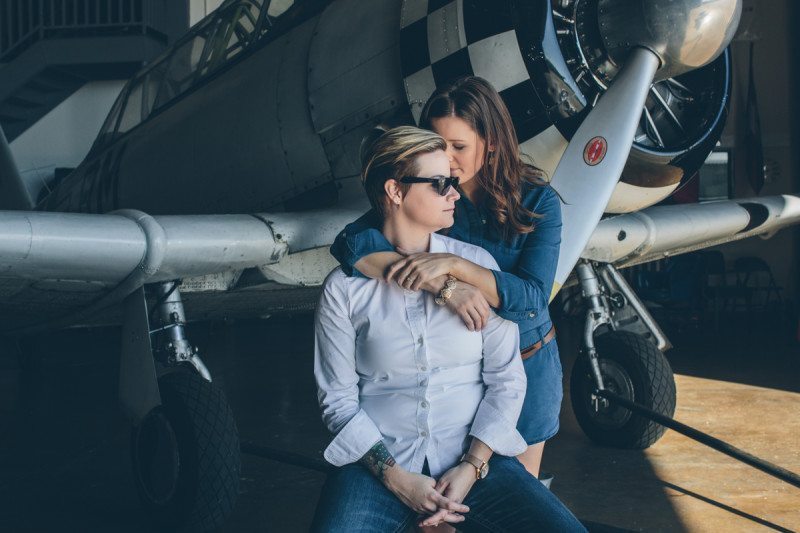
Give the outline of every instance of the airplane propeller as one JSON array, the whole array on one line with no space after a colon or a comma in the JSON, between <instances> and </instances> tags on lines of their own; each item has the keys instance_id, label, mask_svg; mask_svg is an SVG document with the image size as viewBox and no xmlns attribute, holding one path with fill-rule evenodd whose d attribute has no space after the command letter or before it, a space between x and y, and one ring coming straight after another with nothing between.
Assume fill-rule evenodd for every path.
<instances>
[{"instance_id":1,"label":"airplane propeller","mask_svg":"<svg viewBox=\"0 0 800 533\"><path fill-rule=\"evenodd\" d=\"M616 186L632 147L632 143L647 95L660 62L659 57L646 48L636 48L631 51L629 59L612 84L577 130L562 157L550 182L563 201L562 218L573 222L563 226L562 239L563 243L586 243L597 225ZM583 246L564 246L562 250L556 275L556 281L560 286L569 274L583 250Z\"/></svg>"},{"instance_id":2,"label":"airplane propeller","mask_svg":"<svg viewBox=\"0 0 800 533\"><path fill-rule=\"evenodd\" d=\"M564 283L581 255L599 221L618 182L630 152L645 102L654 80L668 78L700 67L712 61L727 47L736 29L741 13L741 0L694 0L631 2L600 0L599 21L603 40L612 59L622 67L573 136L552 177L551 184L562 199L562 245L551 299Z\"/></svg>"}]
</instances>

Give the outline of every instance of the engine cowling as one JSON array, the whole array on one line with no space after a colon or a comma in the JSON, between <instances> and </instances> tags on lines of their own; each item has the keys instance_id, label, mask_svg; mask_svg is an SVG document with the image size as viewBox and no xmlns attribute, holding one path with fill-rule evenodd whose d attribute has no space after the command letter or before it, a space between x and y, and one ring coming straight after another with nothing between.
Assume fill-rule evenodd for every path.
<instances>
[{"instance_id":1,"label":"engine cowling","mask_svg":"<svg viewBox=\"0 0 800 533\"><path fill-rule=\"evenodd\" d=\"M597 102L617 73L626 42L643 42L669 63L660 69L646 102L628 161L619 183L606 209L610 213L630 212L649 206L669 196L693 177L719 139L727 116L731 79L731 62L729 49L719 50L715 43L728 41L737 24L728 19L738 19L741 7L735 2L711 2L702 9L690 9L695 2L672 2L677 8L670 13L653 11L658 2L616 2L609 0L568 0L558 2L552 13L558 41L580 95L591 107ZM679 46L683 39L693 38L689 30L710 25L723 31L724 35L708 35L705 41L695 36L691 45ZM556 123L568 139L576 124L566 119ZM665 35L667 28L684 28L682 36ZM647 21L660 17L662 23L661 34ZM687 12L692 12L701 22L686 20ZM726 23L712 24L718 18L725 19ZM684 24L678 25L676 20L682 17ZM623 39L627 30L629 41Z\"/></svg>"},{"instance_id":2,"label":"engine cowling","mask_svg":"<svg viewBox=\"0 0 800 533\"><path fill-rule=\"evenodd\" d=\"M624 52L620 26L621 12L612 0L569 0L526 2L471 0L447 3L435 11L430 9L432 2L404 1L400 41L404 83L412 113L417 120L423 104L435 87L459 75L474 74L488 79L499 91L511 113L523 153L551 176L576 129L613 80ZM644 7L627 14L632 41L644 40L663 56L659 80L651 89L625 170L605 211L612 213L631 212L664 200L695 175L721 134L727 112L731 78L729 52L709 49L715 39L710 39L703 48L705 56L696 51L682 63L678 59L675 44L654 31L651 35L637 28L630 17L636 17L643 28L655 3L641 3ZM601 31L601 25L615 23L613 30ZM721 1L729 8L732 4L737 18L736 2ZM727 43L727 35L717 38Z\"/></svg>"}]
</instances>

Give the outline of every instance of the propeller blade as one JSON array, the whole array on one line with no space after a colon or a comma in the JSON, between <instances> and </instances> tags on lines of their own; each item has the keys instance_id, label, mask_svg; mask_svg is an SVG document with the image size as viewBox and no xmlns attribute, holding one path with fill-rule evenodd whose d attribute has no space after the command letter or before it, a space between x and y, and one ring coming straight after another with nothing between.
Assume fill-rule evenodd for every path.
<instances>
[{"instance_id":1,"label":"propeller blade","mask_svg":"<svg viewBox=\"0 0 800 533\"><path fill-rule=\"evenodd\" d=\"M636 129L642 114L642 110L660 61L654 53L647 49L637 47L631 51L625 64L613 81L611 85L582 123L570 142L553 175L551 184L563 200L562 210L563 220L561 252L555 278L554 295L564 282L578 260L597 225L617 184L631 149Z\"/></svg>"}]
</instances>

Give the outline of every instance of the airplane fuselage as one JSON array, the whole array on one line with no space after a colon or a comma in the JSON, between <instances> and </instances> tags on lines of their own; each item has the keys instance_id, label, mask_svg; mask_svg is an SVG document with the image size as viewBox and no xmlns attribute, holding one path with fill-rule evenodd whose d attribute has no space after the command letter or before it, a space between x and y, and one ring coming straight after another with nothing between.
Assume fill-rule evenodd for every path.
<instances>
[{"instance_id":1,"label":"airplane fuselage","mask_svg":"<svg viewBox=\"0 0 800 533\"><path fill-rule=\"evenodd\" d=\"M425 47L425 57L450 53L459 43L423 42L428 35L415 29L426 19L408 25L410 3L397 0L374 2L339 0L302 2L268 25L254 23L249 36L238 21L243 14L236 3L200 22L171 49L139 73L124 88L88 157L38 207L50 211L103 213L122 208L137 208L152 214L211 214L303 209L335 204L339 181L359 175L358 147L365 133L376 124L413 123L431 88L417 80L418 47ZM601 85L588 86L570 65L587 53L566 42L556 28L562 15L546 0L524 3L467 0L448 4L428 18L428 34L431 24L462 26L462 48L431 67L433 83L442 83L445 78L468 74L485 75L499 88L510 110L523 151L551 174L568 140L592 106ZM727 53L706 68L706 80L725 93L711 98L698 138L672 151L635 143L624 175L609 205L612 212L632 211L659 201L692 176L714 144L724 122L729 74ZM513 49L495 57L480 49L486 38L505 45L509 34ZM487 67L517 56L518 69L495 72ZM232 35L239 35L240 48L226 48ZM577 43L585 47L594 46L590 35Z\"/></svg>"}]
</instances>

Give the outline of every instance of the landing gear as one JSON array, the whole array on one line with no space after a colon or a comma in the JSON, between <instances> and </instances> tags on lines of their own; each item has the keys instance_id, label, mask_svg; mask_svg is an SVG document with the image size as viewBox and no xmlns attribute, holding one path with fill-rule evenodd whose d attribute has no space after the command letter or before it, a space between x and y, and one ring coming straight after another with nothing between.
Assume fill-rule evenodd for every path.
<instances>
[{"instance_id":1,"label":"landing gear","mask_svg":"<svg viewBox=\"0 0 800 533\"><path fill-rule=\"evenodd\" d=\"M673 416L676 403L676 392L673 374L668 362L659 348L666 349L669 345L663 334L625 281L611 265L603 265L599 278L595 267L583 260L576 268L588 309L584 338L584 350L575 364L570 379L571 402L579 424L588 437L599 444L617 447L642 449L651 446L663 435L666 428L595 395L594 390L605 389L669 417Z\"/></svg>"},{"instance_id":2,"label":"landing gear","mask_svg":"<svg viewBox=\"0 0 800 533\"><path fill-rule=\"evenodd\" d=\"M152 309L148 311L144 291L140 289L126 299L120 383L120 397L123 407L132 418L131 454L135 482L140 499L156 527L164 531L209 531L222 525L234 507L238 494L240 466L240 450L238 433L232 412L222 391L211 383L210 374L184 335L185 315L176 282L154 286L158 299ZM151 325L150 312L154 312Z\"/></svg>"},{"instance_id":3,"label":"landing gear","mask_svg":"<svg viewBox=\"0 0 800 533\"><path fill-rule=\"evenodd\" d=\"M665 357L651 342L636 334L619 331L600 335L596 341L597 357L604 387L612 392L671 418L675 409L676 392L672 372ZM588 357L583 356L577 361L570 378L570 386L573 409L579 424L588 437L599 444L622 448L644 449L656 442L663 434L666 428L603 399L594 399L595 379Z\"/></svg>"},{"instance_id":4,"label":"landing gear","mask_svg":"<svg viewBox=\"0 0 800 533\"><path fill-rule=\"evenodd\" d=\"M179 370L166 375L158 381L163 404L151 410L142 422L133 428L131 442L131 453L136 486L143 506L148 510L159 529L170 531L206 531L218 528L233 509L238 493L240 465L239 439L232 412L220 390L194 372Z\"/></svg>"}]
</instances>

